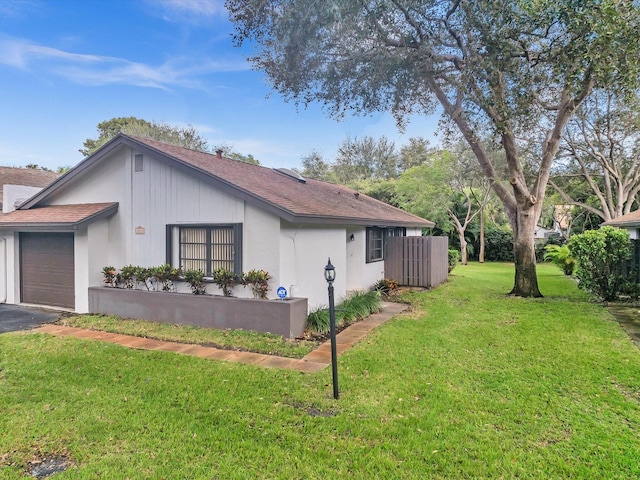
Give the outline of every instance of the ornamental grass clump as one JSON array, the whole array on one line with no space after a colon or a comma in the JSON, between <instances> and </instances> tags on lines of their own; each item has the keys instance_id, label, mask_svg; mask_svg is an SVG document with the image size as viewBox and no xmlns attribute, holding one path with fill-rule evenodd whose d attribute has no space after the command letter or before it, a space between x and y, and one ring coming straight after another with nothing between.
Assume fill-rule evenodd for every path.
<instances>
[{"instance_id":1,"label":"ornamental grass clump","mask_svg":"<svg viewBox=\"0 0 640 480\"><path fill-rule=\"evenodd\" d=\"M336 325L339 327L344 327L368 317L370 314L379 312L381 309L381 295L375 290L370 292L356 291L347 296L341 304L336 307ZM310 312L307 318L305 329L308 333L320 335L324 335L328 333L330 328L330 321L329 312L326 307L320 307Z\"/></svg>"}]
</instances>

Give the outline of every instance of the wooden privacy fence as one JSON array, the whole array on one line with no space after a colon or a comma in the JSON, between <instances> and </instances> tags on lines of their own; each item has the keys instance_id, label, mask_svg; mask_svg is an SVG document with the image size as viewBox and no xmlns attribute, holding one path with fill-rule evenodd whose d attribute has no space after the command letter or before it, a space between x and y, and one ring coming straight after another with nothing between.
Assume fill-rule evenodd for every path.
<instances>
[{"instance_id":1,"label":"wooden privacy fence","mask_svg":"<svg viewBox=\"0 0 640 480\"><path fill-rule=\"evenodd\" d=\"M430 236L414 237L392 237L387 240L385 266L385 278L397 280L401 286L417 286L431 288L447 280L448 276L448 238L440 236L436 237Z\"/></svg>"}]
</instances>

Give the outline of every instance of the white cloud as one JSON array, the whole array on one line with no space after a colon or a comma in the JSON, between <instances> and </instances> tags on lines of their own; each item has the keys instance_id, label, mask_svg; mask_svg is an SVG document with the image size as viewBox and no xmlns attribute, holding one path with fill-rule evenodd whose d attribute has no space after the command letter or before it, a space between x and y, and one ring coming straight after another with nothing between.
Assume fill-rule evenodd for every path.
<instances>
[{"instance_id":1,"label":"white cloud","mask_svg":"<svg viewBox=\"0 0 640 480\"><path fill-rule=\"evenodd\" d=\"M0 37L0 64L22 69L36 71L40 74L52 73L80 84L97 86L98 85L121 84L166 89L176 86L191 88L203 88L199 78L206 75L219 72L245 71L251 67L242 59L224 60L181 58L172 58L157 66L154 66L115 57L73 53L32 43L23 39Z\"/></svg>"},{"instance_id":2,"label":"white cloud","mask_svg":"<svg viewBox=\"0 0 640 480\"><path fill-rule=\"evenodd\" d=\"M11 18L21 18L26 16L33 11L38 10L41 6L41 1L37 0L2 0L0 3L0 16Z\"/></svg>"},{"instance_id":3,"label":"white cloud","mask_svg":"<svg viewBox=\"0 0 640 480\"><path fill-rule=\"evenodd\" d=\"M227 11L224 6L224 1L220 0L148 0L147 3L154 8L160 8L160 14L165 21L176 22L176 21L193 23L197 24L215 17L226 17Z\"/></svg>"}]
</instances>

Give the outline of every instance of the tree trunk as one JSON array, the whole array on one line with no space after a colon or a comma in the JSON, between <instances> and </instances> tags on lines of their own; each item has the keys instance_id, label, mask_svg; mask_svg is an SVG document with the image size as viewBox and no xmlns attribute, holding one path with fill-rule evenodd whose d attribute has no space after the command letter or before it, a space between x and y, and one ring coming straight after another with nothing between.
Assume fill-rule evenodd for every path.
<instances>
[{"instance_id":1,"label":"tree trunk","mask_svg":"<svg viewBox=\"0 0 640 480\"><path fill-rule=\"evenodd\" d=\"M485 235L484 237L485 230L484 205L482 205L479 216L480 218L480 234L479 232L480 237L479 256L479 262L484 264L485 248Z\"/></svg>"},{"instance_id":2,"label":"tree trunk","mask_svg":"<svg viewBox=\"0 0 640 480\"><path fill-rule=\"evenodd\" d=\"M536 218L534 206L526 208L520 208L515 212L515 216L512 220L514 247L515 275L514 286L510 294L525 297L542 297L538 286L536 270L535 250L534 233L535 235Z\"/></svg>"},{"instance_id":3,"label":"tree trunk","mask_svg":"<svg viewBox=\"0 0 640 480\"><path fill-rule=\"evenodd\" d=\"M468 261L467 254L467 243L464 236L464 231L458 231L461 253L461 264L463 265L467 265Z\"/></svg>"}]
</instances>

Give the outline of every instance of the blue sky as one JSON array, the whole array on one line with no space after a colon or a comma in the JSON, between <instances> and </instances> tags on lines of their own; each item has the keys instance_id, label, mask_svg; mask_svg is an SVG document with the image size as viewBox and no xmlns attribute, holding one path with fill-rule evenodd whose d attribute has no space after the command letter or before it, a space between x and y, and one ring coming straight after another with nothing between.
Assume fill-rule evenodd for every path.
<instances>
[{"instance_id":1,"label":"blue sky","mask_svg":"<svg viewBox=\"0 0 640 480\"><path fill-rule=\"evenodd\" d=\"M231 36L233 30L221 0L0 0L0 165L19 166L34 163L51 168L76 164L83 159L78 150L87 138L97 136L96 127L99 122L115 117L130 116L182 126L190 124L213 145L225 142L241 153L254 155L263 165L271 167L297 167L305 154L317 149L328 162L334 159L339 144L347 138L385 135L399 146L408 142L409 137L422 136L436 142L433 136L438 118L414 118L402 134L389 114L333 120L316 104L305 109L286 102L271 90L262 72L252 70L245 58L251 54L249 48L233 48Z\"/></svg>"}]
</instances>

